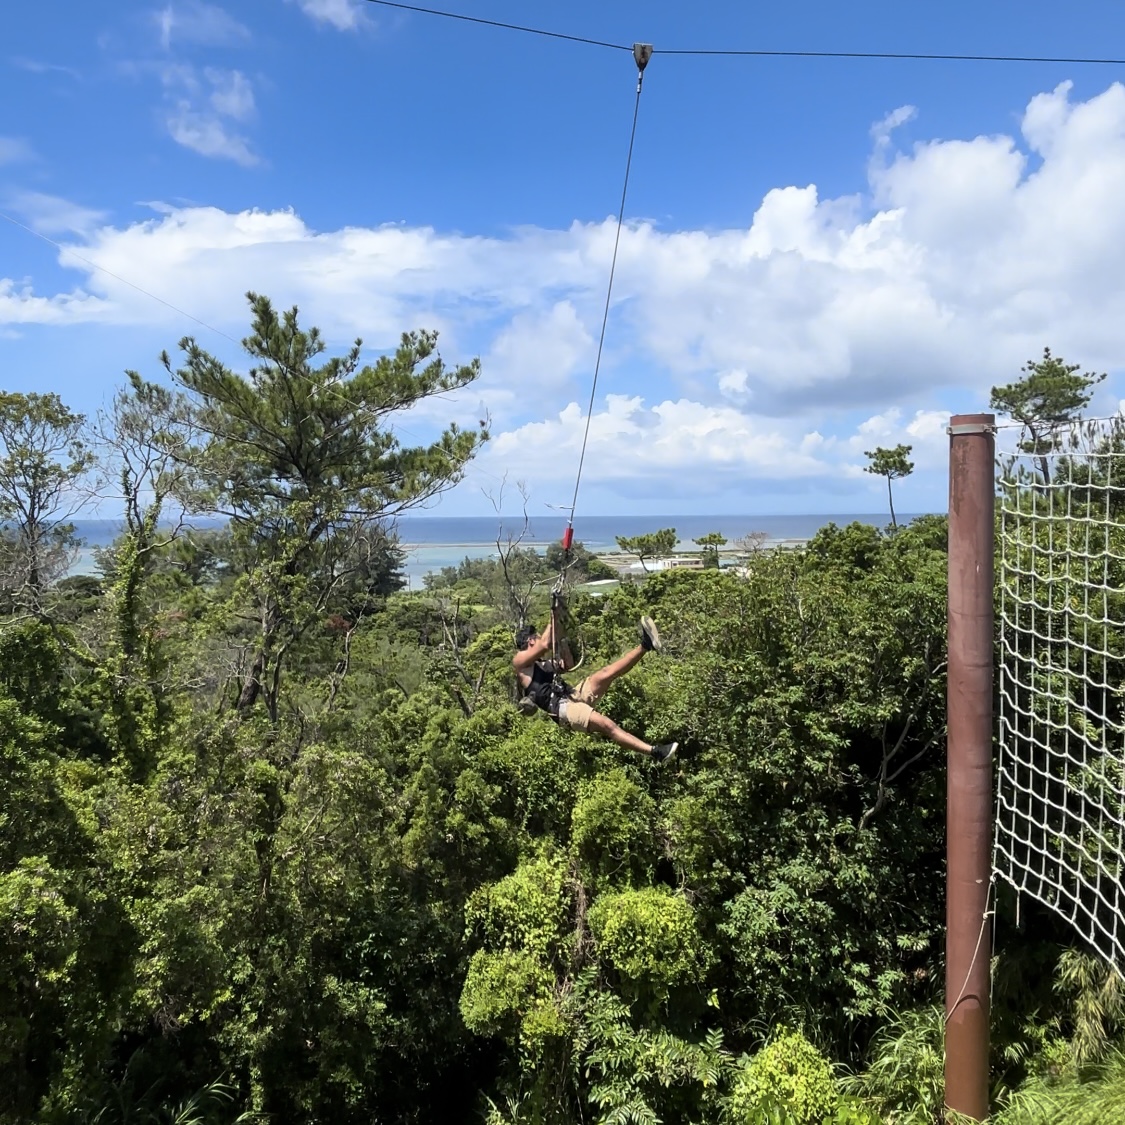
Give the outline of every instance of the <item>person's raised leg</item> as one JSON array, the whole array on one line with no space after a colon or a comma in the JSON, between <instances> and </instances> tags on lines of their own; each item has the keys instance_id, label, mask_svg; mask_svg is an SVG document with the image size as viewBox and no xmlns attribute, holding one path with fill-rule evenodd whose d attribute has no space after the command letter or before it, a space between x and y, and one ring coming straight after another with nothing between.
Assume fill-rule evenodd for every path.
<instances>
[{"instance_id":1,"label":"person's raised leg","mask_svg":"<svg viewBox=\"0 0 1125 1125\"><path fill-rule=\"evenodd\" d=\"M641 643L614 662L592 673L585 679L583 695L591 701L601 697L613 681L633 668L648 651L662 651L663 645L658 631L651 617L641 617L640 626Z\"/></svg>"},{"instance_id":2,"label":"person's raised leg","mask_svg":"<svg viewBox=\"0 0 1125 1125\"><path fill-rule=\"evenodd\" d=\"M646 650L643 646L638 646L608 665L590 674L586 679L584 693L592 699L600 698L605 692L613 681L633 668L641 659L644 655Z\"/></svg>"},{"instance_id":3,"label":"person's raised leg","mask_svg":"<svg viewBox=\"0 0 1125 1125\"><path fill-rule=\"evenodd\" d=\"M663 650L664 646L656 627L656 622L650 618L640 618L640 644L635 648L631 649L622 656L587 676L583 682L583 698L591 703L605 694L606 690L618 676L623 676L631 668L636 667L640 658L648 652Z\"/></svg>"}]
</instances>

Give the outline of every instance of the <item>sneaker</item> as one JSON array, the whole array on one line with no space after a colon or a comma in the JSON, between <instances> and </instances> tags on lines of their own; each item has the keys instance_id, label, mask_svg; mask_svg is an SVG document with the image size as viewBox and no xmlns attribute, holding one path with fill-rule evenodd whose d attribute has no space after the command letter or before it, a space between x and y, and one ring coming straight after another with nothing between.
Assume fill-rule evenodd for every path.
<instances>
[{"instance_id":1,"label":"sneaker","mask_svg":"<svg viewBox=\"0 0 1125 1125\"><path fill-rule=\"evenodd\" d=\"M678 742L671 742L673 743L653 745L651 752L651 756L656 762L661 763L666 762L674 756L678 747Z\"/></svg>"},{"instance_id":2,"label":"sneaker","mask_svg":"<svg viewBox=\"0 0 1125 1125\"><path fill-rule=\"evenodd\" d=\"M640 621L641 646L647 651L661 652L663 647L661 638L653 619L648 616L643 616Z\"/></svg>"}]
</instances>

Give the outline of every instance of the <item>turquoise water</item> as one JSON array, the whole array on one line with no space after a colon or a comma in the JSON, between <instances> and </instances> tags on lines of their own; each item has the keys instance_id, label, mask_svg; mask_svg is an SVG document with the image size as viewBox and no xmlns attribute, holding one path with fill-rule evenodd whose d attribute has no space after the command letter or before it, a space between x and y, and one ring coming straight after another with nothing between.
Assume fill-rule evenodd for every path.
<instances>
[{"instance_id":1,"label":"turquoise water","mask_svg":"<svg viewBox=\"0 0 1125 1125\"><path fill-rule=\"evenodd\" d=\"M560 541L567 523L560 517L533 517L525 523L523 518L414 516L401 518L394 524L406 554L405 572L410 588L421 588L424 575L460 563L463 559L497 557L497 538L502 543L514 540L543 551L550 543ZM575 519L575 537L593 552L617 550L616 537L631 537L670 527L677 529L680 550L694 549L693 539L717 530L731 542L752 532L766 532L768 544L808 540L831 521L841 526L856 521L881 527L889 521L885 515L865 514L783 515L728 515L602 516ZM110 544L120 532L120 521L76 521L76 530L85 543L72 574L94 573L93 548ZM902 523L914 517L910 514L899 517Z\"/></svg>"}]
</instances>

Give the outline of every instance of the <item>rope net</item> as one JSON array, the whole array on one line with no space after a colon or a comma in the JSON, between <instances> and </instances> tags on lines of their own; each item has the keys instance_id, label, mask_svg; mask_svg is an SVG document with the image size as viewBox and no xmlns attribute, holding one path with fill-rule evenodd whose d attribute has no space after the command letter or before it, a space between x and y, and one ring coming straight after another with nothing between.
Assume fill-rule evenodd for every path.
<instances>
[{"instance_id":1,"label":"rope net","mask_svg":"<svg viewBox=\"0 0 1125 1125\"><path fill-rule=\"evenodd\" d=\"M1010 431L1009 449L998 457L999 711L999 764L994 873L1061 915L1120 973L1125 974L1125 417L1036 431Z\"/></svg>"}]
</instances>

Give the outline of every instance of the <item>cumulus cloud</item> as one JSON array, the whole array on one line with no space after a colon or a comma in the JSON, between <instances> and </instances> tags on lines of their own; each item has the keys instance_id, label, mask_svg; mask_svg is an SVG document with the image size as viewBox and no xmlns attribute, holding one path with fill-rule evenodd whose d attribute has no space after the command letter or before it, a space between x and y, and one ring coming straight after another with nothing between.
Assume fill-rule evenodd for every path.
<instances>
[{"instance_id":1,"label":"cumulus cloud","mask_svg":"<svg viewBox=\"0 0 1125 1125\"><path fill-rule=\"evenodd\" d=\"M712 406L684 399L662 401L647 407L642 395L606 394L602 409L591 416L586 458L591 475L604 482L640 477L654 483L679 478L688 470L706 465L710 471L743 480L821 476L830 466L802 446L800 427L784 427L725 406ZM558 459L553 463L576 464L586 427L583 409L573 401L554 418L530 423L498 436L488 455L503 464L532 448L550 451Z\"/></svg>"},{"instance_id":2,"label":"cumulus cloud","mask_svg":"<svg viewBox=\"0 0 1125 1125\"><path fill-rule=\"evenodd\" d=\"M912 447L911 458L918 470L936 469L945 465L947 457L949 412L929 409L918 409L906 420L903 410L896 406L868 418L858 425L855 432L844 444L850 455L865 464L865 453L877 447L892 447L902 443Z\"/></svg>"},{"instance_id":3,"label":"cumulus cloud","mask_svg":"<svg viewBox=\"0 0 1125 1125\"><path fill-rule=\"evenodd\" d=\"M584 479L623 496L671 497L704 505L718 497L741 495L743 504L754 504L758 496L783 491L822 495L860 488L881 504L884 486L865 473L865 449L909 443L918 475L945 470L949 412L922 409L907 417L897 408L869 417L841 435L826 435L799 419L763 418L727 405L706 404L686 399L657 401L649 405L641 395L606 394L592 414L587 437L585 408L572 401L556 415L500 433L481 455L472 473L477 480L520 479L533 497L551 496L558 492L560 467L566 475L576 467L585 437Z\"/></svg>"},{"instance_id":4,"label":"cumulus cloud","mask_svg":"<svg viewBox=\"0 0 1125 1125\"><path fill-rule=\"evenodd\" d=\"M571 301L558 301L548 309L518 312L497 334L483 360L484 386L500 392L507 388L512 394L539 400L569 385L576 374L589 375L593 369L595 342ZM493 410L501 406L494 393Z\"/></svg>"},{"instance_id":5,"label":"cumulus cloud","mask_svg":"<svg viewBox=\"0 0 1125 1125\"><path fill-rule=\"evenodd\" d=\"M779 186L765 195L749 229L665 231L645 222L628 223L622 237L602 388L591 423L590 455L607 480L664 480L668 487L719 487L733 479L860 480L866 448L911 443L920 474L944 463L946 407L981 408L991 384L1009 378L1044 345L1097 371L1125 367L1125 283L1117 250L1125 241L1125 88L1118 84L1083 102L1064 84L1029 101L1018 134L895 145L895 133L914 113L898 109L877 125L864 194L823 200L814 185ZM315 231L294 211L229 213L213 207L167 207L146 222L86 230L72 250L233 334L245 328L244 290L254 288L292 304L341 343L359 334L372 349L392 348L403 328L438 327L447 357L483 356L484 378L457 403L432 404L434 422L443 411L473 423L480 407L494 414L496 439L482 462L493 472L539 448L574 455L581 430L616 221L576 222L564 229L521 228L496 238L397 225ZM62 263L84 273L82 290L51 297L10 281L0 300L0 322L98 320L107 324L170 323L175 314L64 253ZM227 126L253 116L253 89L239 72L180 69L167 82L189 102L180 143L249 163L251 150L229 151Z\"/></svg>"},{"instance_id":6,"label":"cumulus cloud","mask_svg":"<svg viewBox=\"0 0 1125 1125\"><path fill-rule=\"evenodd\" d=\"M65 325L98 319L100 303L97 299L84 292L78 291L46 297L37 296L29 285L21 285L10 279L0 278L0 325L15 323L22 324Z\"/></svg>"},{"instance_id":7,"label":"cumulus cloud","mask_svg":"<svg viewBox=\"0 0 1125 1125\"><path fill-rule=\"evenodd\" d=\"M302 11L316 22L329 24L338 30L345 31L355 30L363 26L369 21L361 0L296 0Z\"/></svg>"},{"instance_id":8,"label":"cumulus cloud","mask_svg":"<svg viewBox=\"0 0 1125 1125\"><path fill-rule=\"evenodd\" d=\"M749 373L744 369L733 369L721 373L718 378L718 387L720 392L724 397L737 402L751 399L753 393L749 385Z\"/></svg>"}]
</instances>

